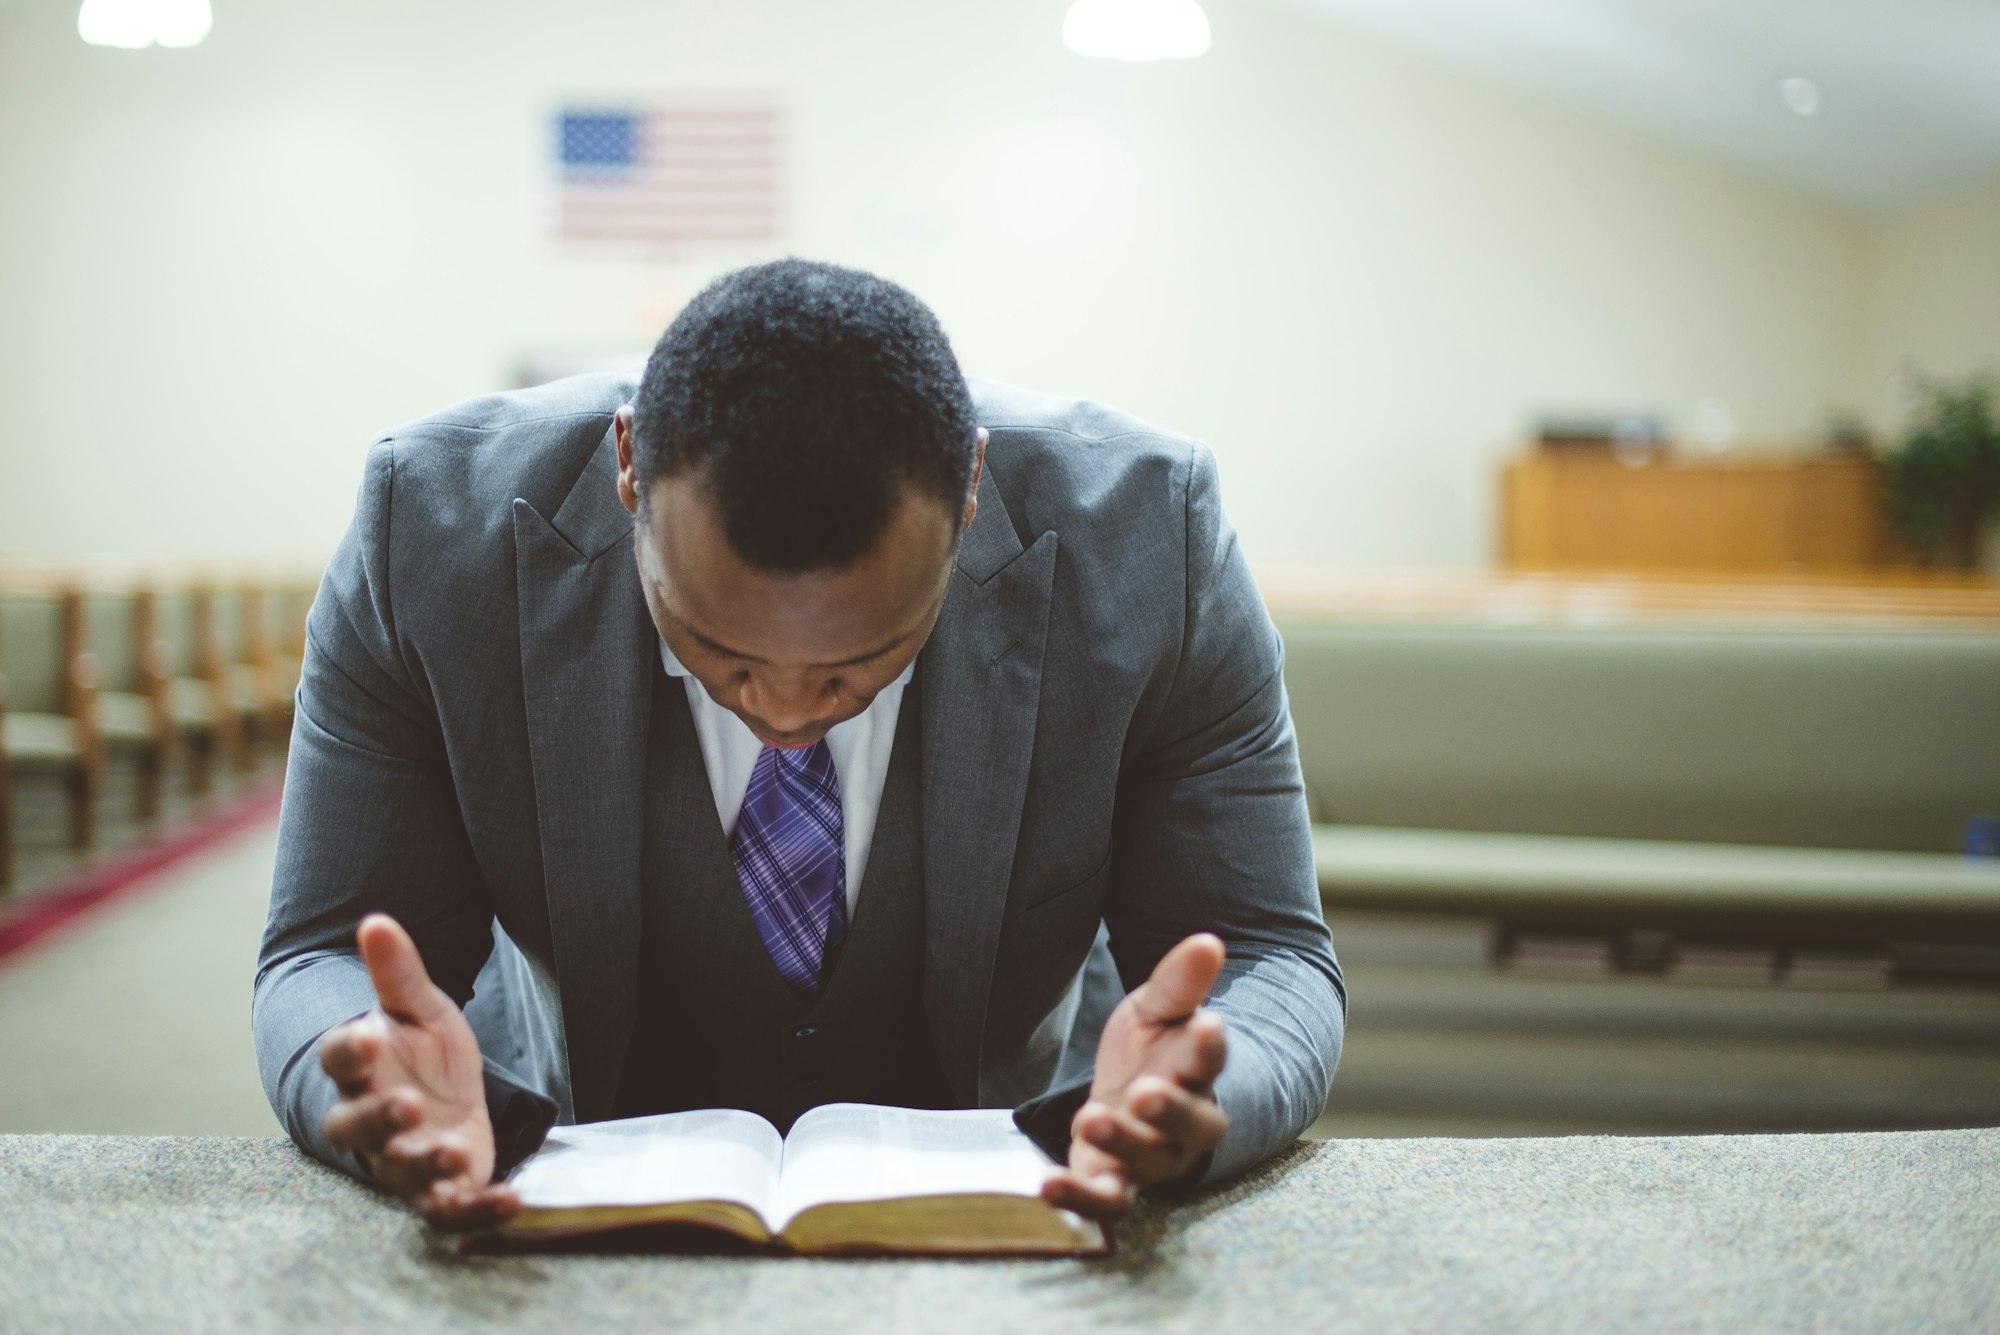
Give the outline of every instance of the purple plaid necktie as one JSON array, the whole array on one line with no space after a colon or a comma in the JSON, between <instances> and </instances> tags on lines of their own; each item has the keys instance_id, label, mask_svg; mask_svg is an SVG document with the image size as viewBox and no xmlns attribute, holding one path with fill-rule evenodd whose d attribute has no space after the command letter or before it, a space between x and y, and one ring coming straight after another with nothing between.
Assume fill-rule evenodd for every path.
<instances>
[{"instance_id":1,"label":"purple plaid necktie","mask_svg":"<svg viewBox=\"0 0 2000 1335\"><path fill-rule=\"evenodd\" d=\"M732 859L758 931L782 977L807 1001L817 997L825 968L840 946L846 927L843 824L838 776L826 741L805 749L764 748L755 762L732 842Z\"/></svg>"}]
</instances>

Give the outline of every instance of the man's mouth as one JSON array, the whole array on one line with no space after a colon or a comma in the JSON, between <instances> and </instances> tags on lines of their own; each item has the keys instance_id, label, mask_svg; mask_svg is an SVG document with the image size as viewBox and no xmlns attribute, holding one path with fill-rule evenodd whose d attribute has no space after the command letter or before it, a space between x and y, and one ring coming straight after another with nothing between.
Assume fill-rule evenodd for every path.
<instances>
[{"instance_id":1,"label":"man's mouth","mask_svg":"<svg viewBox=\"0 0 2000 1335\"><path fill-rule=\"evenodd\" d=\"M825 737L827 729L822 728L784 735L775 735L747 718L745 722L762 746L779 749L796 750L809 748Z\"/></svg>"}]
</instances>

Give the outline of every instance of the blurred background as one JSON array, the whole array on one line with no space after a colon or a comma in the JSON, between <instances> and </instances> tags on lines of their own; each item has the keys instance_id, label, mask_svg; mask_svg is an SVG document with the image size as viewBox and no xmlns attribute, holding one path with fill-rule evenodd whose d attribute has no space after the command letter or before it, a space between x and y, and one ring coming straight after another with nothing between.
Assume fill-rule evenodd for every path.
<instances>
[{"instance_id":1,"label":"blurred background","mask_svg":"<svg viewBox=\"0 0 2000 1335\"><path fill-rule=\"evenodd\" d=\"M305 606L351 511L366 446L385 429L467 397L587 370L633 371L682 302L723 270L792 252L882 272L934 306L969 372L1107 402L1211 443L1227 507L1282 630L1329 918L1352 988L1349 1042L1320 1135L1645 1133L1992 1125L2000 1121L2000 435L2000 0L1020 0L688 3L683 0L0 0L0 1072L0 1131L278 1134L251 1061L247 1014Z\"/></svg>"}]
</instances>

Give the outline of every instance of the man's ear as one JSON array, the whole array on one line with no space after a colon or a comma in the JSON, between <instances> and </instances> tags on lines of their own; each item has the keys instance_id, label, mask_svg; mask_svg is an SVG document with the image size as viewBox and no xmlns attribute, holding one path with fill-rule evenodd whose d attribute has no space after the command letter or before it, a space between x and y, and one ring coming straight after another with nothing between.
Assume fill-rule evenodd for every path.
<instances>
[{"instance_id":1,"label":"man's ear","mask_svg":"<svg viewBox=\"0 0 2000 1335\"><path fill-rule=\"evenodd\" d=\"M633 468L632 434L633 410L629 403L617 409L614 415L614 425L618 471L617 487L620 501L628 513L636 514L639 502L638 479Z\"/></svg>"},{"instance_id":2,"label":"man's ear","mask_svg":"<svg viewBox=\"0 0 2000 1335\"><path fill-rule=\"evenodd\" d=\"M969 484L967 501L961 526L961 532L968 530L977 512L977 496L989 434L986 428L981 427L976 432L975 456Z\"/></svg>"}]
</instances>

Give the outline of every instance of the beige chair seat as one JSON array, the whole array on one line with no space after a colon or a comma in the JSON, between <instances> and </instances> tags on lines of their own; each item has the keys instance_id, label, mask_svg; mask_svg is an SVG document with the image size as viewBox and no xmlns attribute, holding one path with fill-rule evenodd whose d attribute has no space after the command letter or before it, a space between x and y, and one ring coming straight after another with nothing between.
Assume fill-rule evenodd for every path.
<instances>
[{"instance_id":1,"label":"beige chair seat","mask_svg":"<svg viewBox=\"0 0 2000 1335\"><path fill-rule=\"evenodd\" d=\"M144 696L131 692L105 691L98 695L100 732L107 744L115 746L151 744L155 739L150 703Z\"/></svg>"},{"instance_id":2,"label":"beige chair seat","mask_svg":"<svg viewBox=\"0 0 2000 1335\"><path fill-rule=\"evenodd\" d=\"M45 769L63 768L74 764L82 754L76 740L74 720L64 715L8 711L0 728L4 735L4 751L8 765L24 768Z\"/></svg>"},{"instance_id":3,"label":"beige chair seat","mask_svg":"<svg viewBox=\"0 0 2000 1335\"><path fill-rule=\"evenodd\" d=\"M176 727L185 732L205 732L213 730L215 722L208 683L196 678L178 677L170 680L168 694L169 711Z\"/></svg>"},{"instance_id":4,"label":"beige chair seat","mask_svg":"<svg viewBox=\"0 0 2000 1335\"><path fill-rule=\"evenodd\" d=\"M227 670L226 691L231 707L236 713L246 715L260 713L264 705L264 693L258 670L249 664L230 664Z\"/></svg>"},{"instance_id":5,"label":"beige chair seat","mask_svg":"<svg viewBox=\"0 0 2000 1335\"><path fill-rule=\"evenodd\" d=\"M1322 825L1314 827L1315 860L1322 897L1328 906L1499 914L1540 910L1630 912L1711 909L1733 912L2000 915L2000 860L1931 853L1859 851L1685 842Z\"/></svg>"}]
</instances>

